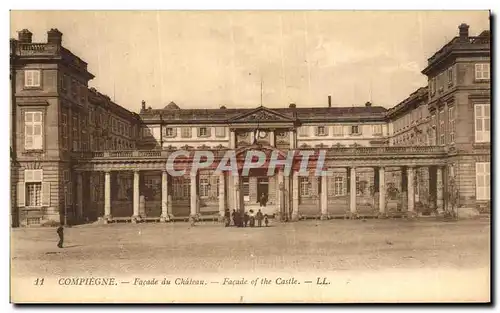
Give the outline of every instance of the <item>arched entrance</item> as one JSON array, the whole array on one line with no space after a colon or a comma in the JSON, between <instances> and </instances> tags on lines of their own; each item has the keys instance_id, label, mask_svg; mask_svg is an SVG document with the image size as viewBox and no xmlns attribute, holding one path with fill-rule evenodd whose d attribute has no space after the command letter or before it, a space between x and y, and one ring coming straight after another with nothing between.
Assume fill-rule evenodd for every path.
<instances>
[{"instance_id":1,"label":"arched entrance","mask_svg":"<svg viewBox=\"0 0 500 313\"><path fill-rule=\"evenodd\" d=\"M238 176L235 185L236 190L235 195L235 201L241 214L252 210L256 213L259 209L264 214L271 216L282 215L289 206L288 202L290 199L290 181L289 177L283 174L284 165L277 165L269 172L270 163L272 159L285 160L289 157L287 153L271 146L253 145L236 150L236 158L238 165ZM259 156L254 156L251 160L246 158L251 151L257 151L266 155L265 162L258 167L245 170L245 161L255 162L259 161ZM293 162L293 154L292 158L291 162Z\"/></svg>"}]
</instances>

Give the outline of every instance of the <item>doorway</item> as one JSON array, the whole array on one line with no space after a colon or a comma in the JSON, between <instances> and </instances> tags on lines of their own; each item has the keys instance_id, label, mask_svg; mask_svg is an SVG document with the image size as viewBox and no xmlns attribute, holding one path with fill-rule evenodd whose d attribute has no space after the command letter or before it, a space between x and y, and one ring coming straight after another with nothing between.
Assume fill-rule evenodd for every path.
<instances>
[{"instance_id":1,"label":"doorway","mask_svg":"<svg viewBox=\"0 0 500 313\"><path fill-rule=\"evenodd\" d=\"M269 196L269 178L267 177L257 177L257 199L259 202L263 193L266 198L266 202L268 202Z\"/></svg>"}]
</instances>

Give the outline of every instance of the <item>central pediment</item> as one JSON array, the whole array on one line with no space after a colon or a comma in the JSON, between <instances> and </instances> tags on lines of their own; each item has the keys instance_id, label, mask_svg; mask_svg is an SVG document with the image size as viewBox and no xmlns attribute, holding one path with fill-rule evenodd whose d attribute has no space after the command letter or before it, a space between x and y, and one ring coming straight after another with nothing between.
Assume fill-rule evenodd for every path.
<instances>
[{"instance_id":1,"label":"central pediment","mask_svg":"<svg viewBox=\"0 0 500 313\"><path fill-rule=\"evenodd\" d=\"M272 110L262 106L248 112L235 116L228 121L235 123L234 122L240 123L245 122L253 123L258 122L258 123L273 122L286 122L290 123L295 121L294 118L285 115Z\"/></svg>"}]
</instances>

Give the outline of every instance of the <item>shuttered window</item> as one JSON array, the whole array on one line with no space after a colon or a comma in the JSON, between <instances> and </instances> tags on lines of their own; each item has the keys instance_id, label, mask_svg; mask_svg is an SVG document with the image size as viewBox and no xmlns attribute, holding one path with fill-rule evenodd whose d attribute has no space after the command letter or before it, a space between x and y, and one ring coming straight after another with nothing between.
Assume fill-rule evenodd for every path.
<instances>
[{"instance_id":1,"label":"shuttered window","mask_svg":"<svg viewBox=\"0 0 500 313\"><path fill-rule=\"evenodd\" d=\"M490 142L490 104L475 104L475 142Z\"/></svg>"},{"instance_id":2,"label":"shuttered window","mask_svg":"<svg viewBox=\"0 0 500 313\"><path fill-rule=\"evenodd\" d=\"M18 206L22 207L26 206L31 207L50 206L50 183L46 182L43 182L43 170L39 169L35 170L24 170L24 182L18 182Z\"/></svg>"},{"instance_id":3,"label":"shuttered window","mask_svg":"<svg viewBox=\"0 0 500 313\"><path fill-rule=\"evenodd\" d=\"M475 79L480 80L489 80L490 78L490 64L488 63L482 63L478 64L475 64Z\"/></svg>"},{"instance_id":4,"label":"shuttered window","mask_svg":"<svg viewBox=\"0 0 500 313\"><path fill-rule=\"evenodd\" d=\"M27 111L25 114L25 150L38 150L43 149L43 117L42 112L34 112Z\"/></svg>"},{"instance_id":5,"label":"shuttered window","mask_svg":"<svg viewBox=\"0 0 500 313\"><path fill-rule=\"evenodd\" d=\"M40 87L40 78L41 74L40 70L26 70L25 73L25 87Z\"/></svg>"},{"instance_id":6,"label":"shuttered window","mask_svg":"<svg viewBox=\"0 0 500 313\"><path fill-rule=\"evenodd\" d=\"M477 162L476 165L476 200L490 200L490 162Z\"/></svg>"}]
</instances>

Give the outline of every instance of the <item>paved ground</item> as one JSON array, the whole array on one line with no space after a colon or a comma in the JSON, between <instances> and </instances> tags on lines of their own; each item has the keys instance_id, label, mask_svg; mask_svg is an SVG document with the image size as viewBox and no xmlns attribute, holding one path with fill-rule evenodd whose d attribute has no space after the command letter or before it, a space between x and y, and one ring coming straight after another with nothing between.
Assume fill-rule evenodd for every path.
<instances>
[{"instance_id":1,"label":"paved ground","mask_svg":"<svg viewBox=\"0 0 500 313\"><path fill-rule=\"evenodd\" d=\"M368 271L387 269L463 269L488 268L490 264L490 219L484 219L447 222L430 219L413 221L401 219L389 220L351 220L303 221L296 223L282 224L274 223L270 228L225 228L221 225L210 222L191 227L187 223L87 225L66 229L65 249L56 248L57 236L54 228L13 229L11 246L12 274L17 277L80 275L122 275L126 273L158 274L171 273L182 274L211 273L215 274L253 270L260 272L282 270L294 272L363 270Z\"/></svg>"}]
</instances>

